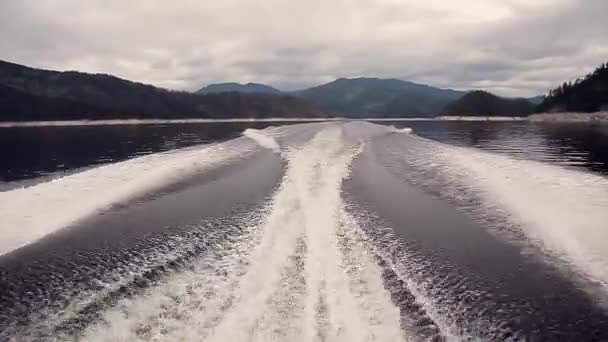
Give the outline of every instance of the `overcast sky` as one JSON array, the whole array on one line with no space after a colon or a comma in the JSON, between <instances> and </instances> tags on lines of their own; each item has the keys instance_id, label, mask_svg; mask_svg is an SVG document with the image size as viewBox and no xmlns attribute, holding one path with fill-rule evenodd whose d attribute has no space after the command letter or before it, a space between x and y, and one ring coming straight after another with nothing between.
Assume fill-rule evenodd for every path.
<instances>
[{"instance_id":1,"label":"overcast sky","mask_svg":"<svg viewBox=\"0 0 608 342\"><path fill-rule=\"evenodd\" d=\"M583 75L608 59L608 0L250 0L86 0L8 0L0 2L0 59L42 68L106 73L167 88L193 90L209 83L228 81L267 83L283 89L294 89L314 85L341 77L372 76L397 78L457 89L485 89L502 95L525 96L539 94L561 82Z\"/></svg>"}]
</instances>

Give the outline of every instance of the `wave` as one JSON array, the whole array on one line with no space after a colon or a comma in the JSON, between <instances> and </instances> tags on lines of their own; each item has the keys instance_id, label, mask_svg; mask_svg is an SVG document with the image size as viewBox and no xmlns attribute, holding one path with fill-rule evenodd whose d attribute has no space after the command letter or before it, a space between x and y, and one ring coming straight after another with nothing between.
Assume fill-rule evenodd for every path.
<instances>
[{"instance_id":1,"label":"wave","mask_svg":"<svg viewBox=\"0 0 608 342\"><path fill-rule=\"evenodd\" d=\"M275 139L263 133L259 130L255 129L246 129L243 133L243 135L255 141L261 146L269 149L276 153L280 153L280 147Z\"/></svg>"},{"instance_id":2,"label":"wave","mask_svg":"<svg viewBox=\"0 0 608 342\"><path fill-rule=\"evenodd\" d=\"M359 229L341 215L343 205L340 194L341 181L349 174L350 161L360 152L360 145L343 142L341 127L325 127L309 142L297 149L288 149L285 155L289 167L281 185L273 197L270 211L264 222L257 226L248 228L242 238L227 244L223 252L201 259L191 271L173 275L161 285L105 314L102 321L85 332L85 339L90 341L131 340L154 338L184 340L200 338L211 341L246 340L296 340L311 341L319 338L330 341L393 341L403 339L398 308L392 302L382 283L382 271L374 259L368 254L365 245L355 240L353 230Z\"/></svg>"},{"instance_id":3,"label":"wave","mask_svg":"<svg viewBox=\"0 0 608 342\"><path fill-rule=\"evenodd\" d=\"M434 194L447 199L458 206L473 213L484 225L500 236L512 241L528 241L539 247L558 261L567 265L593 282L599 283L608 294L608 250L604 247L608 237L608 231L602 228L608 220L608 179L602 176L560 166L467 148L451 146L413 136L382 143L386 150L377 149L388 166L412 183L427 189ZM401 154L404 148L409 152L406 159Z\"/></svg>"},{"instance_id":4,"label":"wave","mask_svg":"<svg viewBox=\"0 0 608 342\"><path fill-rule=\"evenodd\" d=\"M441 244L423 238L448 240L453 235L437 236L441 229L423 236L419 246L397 234L393 228L363 206L362 195L344 185L357 174L358 161L373 163L373 168L363 170L370 184L377 185L386 170L471 215L500 238L493 247L504 242L531 242L603 286L608 279L608 253L602 248L608 234L600 229L608 219L608 180L602 177L547 164L437 143L415 136L409 131L364 122L311 124L243 131L244 137L229 142L139 158L86 171L27 188L0 193L0 216L13 227L25 227L22 232L10 230L0 250L7 252L38 239L91 214L160 186L253 154L262 147L281 154L265 153L285 162L285 174L269 200L246 213L219 218L211 218L172 240L161 237L150 238L151 253L119 261L114 275L100 285L102 290L73 297L68 305L41 330L59 334L60 340L112 341L161 340L251 341L287 340L316 341L479 340L481 335L517 339L522 332L511 328L509 319L534 316L511 317L515 311L537 303L514 303L502 289L488 289L494 279L476 279L480 274L457 274L469 260L467 247L455 248L463 258L443 259ZM400 213L407 204L433 217L434 208L415 207L418 203L389 203ZM478 231L469 231L466 236L487 244ZM505 309L504 315L486 314L494 308ZM401 227L416 238L416 227ZM397 182L387 183L396 192L402 191Z\"/></svg>"},{"instance_id":5,"label":"wave","mask_svg":"<svg viewBox=\"0 0 608 342\"><path fill-rule=\"evenodd\" d=\"M207 145L165 153L160 153L139 157L126 161L102 166L28 187L0 192L0 215L3 225L2 239L0 243L0 255L7 253L33 242L92 214L105 210L116 204L192 175L252 154L256 149L256 145L241 139L214 145Z\"/></svg>"},{"instance_id":6,"label":"wave","mask_svg":"<svg viewBox=\"0 0 608 342\"><path fill-rule=\"evenodd\" d=\"M412 134L414 129L406 127L404 128L398 128L394 126L390 125L392 126L386 126L389 131L395 133Z\"/></svg>"}]
</instances>

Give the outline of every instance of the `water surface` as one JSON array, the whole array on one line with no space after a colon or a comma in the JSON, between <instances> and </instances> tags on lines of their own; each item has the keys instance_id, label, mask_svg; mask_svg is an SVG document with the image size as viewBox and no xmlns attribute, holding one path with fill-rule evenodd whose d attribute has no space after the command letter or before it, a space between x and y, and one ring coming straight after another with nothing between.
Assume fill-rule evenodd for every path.
<instances>
[{"instance_id":1,"label":"water surface","mask_svg":"<svg viewBox=\"0 0 608 342\"><path fill-rule=\"evenodd\" d=\"M255 123L2 128L0 132L7 143L31 154L10 152L3 161L5 188L0 194L0 308L0 340L135 341L140 340L283 341L514 340L608 340L608 230L608 188L605 126L480 122L403 122L390 125L413 128L413 135L386 125L347 121L303 124Z\"/></svg>"}]
</instances>

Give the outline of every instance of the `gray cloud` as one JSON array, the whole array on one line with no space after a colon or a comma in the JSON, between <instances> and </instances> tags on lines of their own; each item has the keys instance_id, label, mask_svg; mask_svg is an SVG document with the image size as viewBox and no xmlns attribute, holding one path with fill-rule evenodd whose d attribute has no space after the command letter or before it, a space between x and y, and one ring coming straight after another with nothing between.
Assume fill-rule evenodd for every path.
<instances>
[{"instance_id":1,"label":"gray cloud","mask_svg":"<svg viewBox=\"0 0 608 342\"><path fill-rule=\"evenodd\" d=\"M605 23L608 1L600 0L467 0L454 1L432 0L340 0L333 1L243 0L186 0L170 3L163 0L133 1L113 0L56 0L48 1L22 0L0 2L0 59L46 68L108 73L173 89L196 89L207 83L224 81L263 82L289 89L304 87L342 77L366 76L393 77L461 89L482 88L506 95L532 95L541 93L561 82L583 75L608 58L608 27Z\"/></svg>"}]
</instances>

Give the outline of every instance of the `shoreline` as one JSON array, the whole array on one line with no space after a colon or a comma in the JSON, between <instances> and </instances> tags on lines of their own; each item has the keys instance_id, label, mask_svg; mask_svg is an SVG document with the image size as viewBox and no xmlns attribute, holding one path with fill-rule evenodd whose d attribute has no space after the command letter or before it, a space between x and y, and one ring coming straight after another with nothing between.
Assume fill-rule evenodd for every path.
<instances>
[{"instance_id":1,"label":"shoreline","mask_svg":"<svg viewBox=\"0 0 608 342\"><path fill-rule=\"evenodd\" d=\"M30 127L53 126L84 126L107 125L127 125L150 124L177 124L200 123L224 123L259 122L310 122L333 121L345 120L342 118L242 118L216 119L192 118L190 119L120 119L98 120L61 120L39 121L14 121L0 122L0 128L17 127Z\"/></svg>"},{"instance_id":2,"label":"shoreline","mask_svg":"<svg viewBox=\"0 0 608 342\"><path fill-rule=\"evenodd\" d=\"M14 121L0 122L0 128L21 127L69 126L121 125L164 124L214 123L236 123L259 122L309 122L342 121L346 120L359 121L393 122L414 121L455 121L478 122L521 122L544 123L608 123L608 112L598 112L594 113L547 113L533 114L527 117L483 116L441 116L429 118L420 117L388 118L346 118L342 117L320 118L308 118L304 117L292 118L282 118L278 117L268 118L239 118L217 119L198 118L180 119L120 119L98 120L61 120L39 121Z\"/></svg>"},{"instance_id":3,"label":"shoreline","mask_svg":"<svg viewBox=\"0 0 608 342\"><path fill-rule=\"evenodd\" d=\"M526 119L531 122L559 123L608 123L608 111L603 111L604 112L584 113L566 112L562 113L549 113L533 114Z\"/></svg>"}]
</instances>

